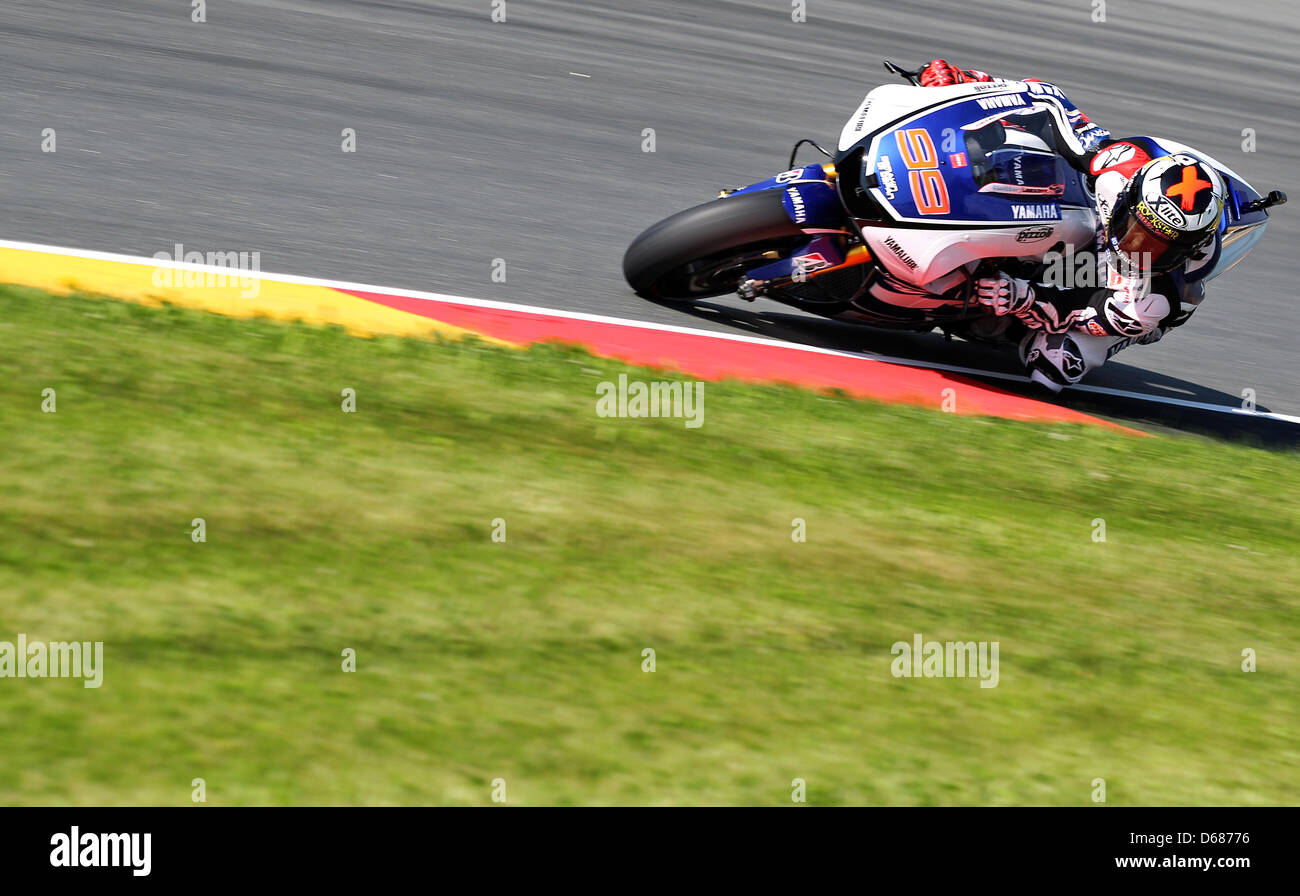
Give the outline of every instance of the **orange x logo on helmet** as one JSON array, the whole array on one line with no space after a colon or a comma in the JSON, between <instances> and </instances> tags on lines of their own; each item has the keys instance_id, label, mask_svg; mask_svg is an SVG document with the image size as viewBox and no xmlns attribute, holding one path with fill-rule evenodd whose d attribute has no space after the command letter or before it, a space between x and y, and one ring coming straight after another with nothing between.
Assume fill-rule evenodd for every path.
<instances>
[{"instance_id":1,"label":"orange x logo on helmet","mask_svg":"<svg viewBox=\"0 0 1300 896\"><path fill-rule=\"evenodd\" d=\"M1199 179L1197 166L1189 165L1182 168L1182 179L1180 183L1171 187L1166 191L1165 195L1170 197L1179 196L1181 209L1189 212L1194 209L1196 197L1202 190L1212 188L1213 184L1211 182Z\"/></svg>"}]
</instances>

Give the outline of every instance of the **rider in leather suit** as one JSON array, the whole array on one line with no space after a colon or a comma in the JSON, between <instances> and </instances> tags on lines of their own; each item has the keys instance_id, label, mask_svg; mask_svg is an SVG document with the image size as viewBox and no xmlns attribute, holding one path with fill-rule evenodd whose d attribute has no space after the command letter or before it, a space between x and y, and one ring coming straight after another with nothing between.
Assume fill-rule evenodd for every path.
<instances>
[{"instance_id":1,"label":"rider in leather suit","mask_svg":"<svg viewBox=\"0 0 1300 896\"><path fill-rule=\"evenodd\" d=\"M1028 328L1019 350L1033 380L1054 391L1077 382L1116 352L1135 343L1150 344L1188 320L1205 295L1204 277L1213 270L1221 249L1217 232L1228 189L1212 164L1187 152L1167 154L1147 136L1114 140L1107 131L1094 124L1053 85L1029 79L1036 103L1051 113L1056 151L1087 177L1094 194L1099 225L1096 248L1096 278L1074 289L1035 283L1002 272L977 281L977 298L997 316L1012 315ZM996 80L983 72L961 70L940 59L930 62L920 74L923 87Z\"/></svg>"}]
</instances>

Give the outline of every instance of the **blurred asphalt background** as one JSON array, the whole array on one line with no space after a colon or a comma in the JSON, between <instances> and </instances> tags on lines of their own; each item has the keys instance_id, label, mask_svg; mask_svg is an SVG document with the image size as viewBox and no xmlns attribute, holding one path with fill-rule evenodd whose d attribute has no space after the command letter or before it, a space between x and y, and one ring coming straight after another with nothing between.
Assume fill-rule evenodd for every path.
<instances>
[{"instance_id":1,"label":"blurred asphalt background","mask_svg":"<svg viewBox=\"0 0 1300 896\"><path fill-rule=\"evenodd\" d=\"M1190 143L1231 167L1262 191L1279 187L1293 195L1250 260L1219 281L1191 323L1158 345L1125 351L1089 383L1238 406L1243 388L1254 388L1261 408L1300 414L1300 302L1299 84L1300 9L1292 1L1110 0L1105 24L1092 22L1092 0L808 0L808 22L792 23L788 0L508 1L506 23L491 22L492 0L207 0L207 23L193 24L188 0L6 0L0 6L0 68L7 93L0 114L0 196L4 238L149 256L170 249L260 251L262 269L781 337L844 348L1012 370L1005 358L935 336L899 337L817 320L763 300L751 306L725 297L694 311L651 304L634 297L621 278L622 250L641 229L669 214L784 169L792 141L809 136L830 147L864 93L887 79L882 58L912 67L936 56L1001 75L1049 79L1114 134L1148 133ZM500 256L508 264L508 283L491 283L491 261ZM57 154L40 152L43 128L57 130ZM341 152L343 128L357 130L358 153ZM657 153L641 152L643 127L656 129ZM1257 152L1242 152L1242 129L1256 129Z\"/></svg>"}]
</instances>

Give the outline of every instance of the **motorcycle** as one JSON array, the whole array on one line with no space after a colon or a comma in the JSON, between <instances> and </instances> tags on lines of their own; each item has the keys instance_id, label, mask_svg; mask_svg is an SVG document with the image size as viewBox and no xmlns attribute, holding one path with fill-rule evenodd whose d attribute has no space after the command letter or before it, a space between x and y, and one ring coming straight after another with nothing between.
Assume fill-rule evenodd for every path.
<instances>
[{"instance_id":1,"label":"motorcycle","mask_svg":"<svg viewBox=\"0 0 1300 896\"><path fill-rule=\"evenodd\" d=\"M624 275L636 294L656 301L687 301L734 292L750 302L760 295L822 316L874 326L926 332L938 327L947 335L995 343L1017 342L1025 329L1009 316L998 318L974 299L974 281L995 268L1034 280L1071 253L1096 251L1099 224L1088 179L1060 154L1060 126L1032 95L1058 93L1050 84L1003 80L921 88L918 74L886 61L884 67L910 83L872 89L843 127L835 154L806 138L794 144L788 170L665 219L640 234L624 253ZM1195 154L1221 172L1229 193L1220 228L1221 254L1208 278L1219 276L1241 261L1259 241L1269 220L1268 208L1286 201L1285 194L1274 190L1264 197L1232 170L1201 153ZM795 161L804 143L831 159L828 163L796 166ZM1157 145L1169 153L1195 152L1182 144L1156 137Z\"/></svg>"}]
</instances>

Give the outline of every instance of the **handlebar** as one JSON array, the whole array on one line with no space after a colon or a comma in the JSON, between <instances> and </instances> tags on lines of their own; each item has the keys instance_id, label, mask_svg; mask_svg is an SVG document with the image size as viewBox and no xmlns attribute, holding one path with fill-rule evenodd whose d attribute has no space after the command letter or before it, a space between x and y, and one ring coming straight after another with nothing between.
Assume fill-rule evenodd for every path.
<instances>
[{"instance_id":1,"label":"handlebar","mask_svg":"<svg viewBox=\"0 0 1300 896\"><path fill-rule=\"evenodd\" d=\"M924 71L924 67L911 71L904 69L891 61L885 60L883 64L885 69L890 72L898 75L909 82L914 86L922 86L920 80L920 75Z\"/></svg>"}]
</instances>

